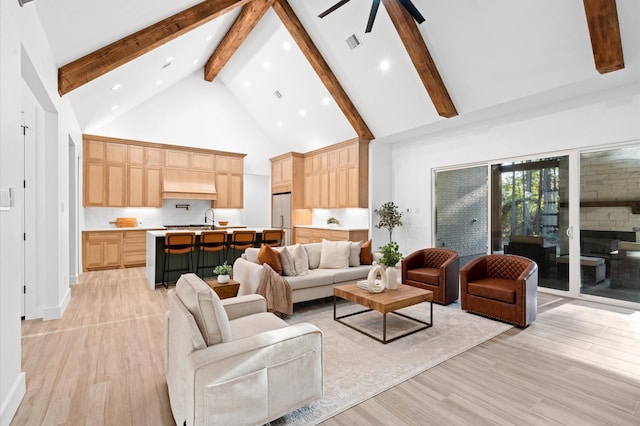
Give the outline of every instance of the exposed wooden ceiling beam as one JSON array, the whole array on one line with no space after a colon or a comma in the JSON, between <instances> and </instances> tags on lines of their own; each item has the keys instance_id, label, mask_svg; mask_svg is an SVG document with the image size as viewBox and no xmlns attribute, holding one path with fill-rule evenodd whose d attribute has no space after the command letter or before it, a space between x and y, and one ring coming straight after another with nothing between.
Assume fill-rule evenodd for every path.
<instances>
[{"instance_id":1,"label":"exposed wooden ceiling beam","mask_svg":"<svg viewBox=\"0 0 640 426\"><path fill-rule=\"evenodd\" d=\"M624 62L621 38L616 4L616 0L583 0L590 36L596 69L602 74L618 70L624 68Z\"/></svg>"},{"instance_id":2,"label":"exposed wooden ceiling beam","mask_svg":"<svg viewBox=\"0 0 640 426\"><path fill-rule=\"evenodd\" d=\"M440 116L449 118L458 115L458 114L424 40L414 19L398 0L382 0L385 7L427 91L431 99L436 110Z\"/></svg>"},{"instance_id":3,"label":"exposed wooden ceiling beam","mask_svg":"<svg viewBox=\"0 0 640 426\"><path fill-rule=\"evenodd\" d=\"M252 0L206 0L194 6L106 46L74 61L58 69L58 91L61 96L103 75L128 62L137 58L159 46L168 42L224 14L237 7L242 6Z\"/></svg>"},{"instance_id":4,"label":"exposed wooden ceiling beam","mask_svg":"<svg viewBox=\"0 0 640 426\"><path fill-rule=\"evenodd\" d=\"M355 107L326 62L320 52L286 0L276 0L273 4L273 8L286 28L289 32L312 67L336 102L339 107L353 128L361 139L370 140L374 139L374 136Z\"/></svg>"},{"instance_id":5,"label":"exposed wooden ceiling beam","mask_svg":"<svg viewBox=\"0 0 640 426\"><path fill-rule=\"evenodd\" d=\"M274 0L254 0L242 7L242 11L207 62L204 68L204 78L208 81L213 81L218 74L245 40L266 12L272 6Z\"/></svg>"}]
</instances>

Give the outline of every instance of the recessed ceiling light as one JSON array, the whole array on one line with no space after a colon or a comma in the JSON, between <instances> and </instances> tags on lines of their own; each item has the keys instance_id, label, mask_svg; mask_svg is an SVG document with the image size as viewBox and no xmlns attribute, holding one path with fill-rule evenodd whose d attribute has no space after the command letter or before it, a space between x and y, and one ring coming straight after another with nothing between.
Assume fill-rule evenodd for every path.
<instances>
[{"instance_id":1,"label":"recessed ceiling light","mask_svg":"<svg viewBox=\"0 0 640 426\"><path fill-rule=\"evenodd\" d=\"M211 41L212 37L211 35L210 35L206 37L206 41L208 42Z\"/></svg>"},{"instance_id":2,"label":"recessed ceiling light","mask_svg":"<svg viewBox=\"0 0 640 426\"><path fill-rule=\"evenodd\" d=\"M194 65L196 65L199 61L199 59L194 59L193 64Z\"/></svg>"},{"instance_id":3,"label":"recessed ceiling light","mask_svg":"<svg viewBox=\"0 0 640 426\"><path fill-rule=\"evenodd\" d=\"M282 121L278 121L276 124L278 128L279 126L279 128L283 127L283 123Z\"/></svg>"},{"instance_id":4,"label":"recessed ceiling light","mask_svg":"<svg viewBox=\"0 0 640 426\"><path fill-rule=\"evenodd\" d=\"M283 46L283 49L288 51L289 50L291 49L291 43L289 41L285 41L282 46Z\"/></svg>"},{"instance_id":5,"label":"recessed ceiling light","mask_svg":"<svg viewBox=\"0 0 640 426\"><path fill-rule=\"evenodd\" d=\"M390 62L387 60L383 60L382 62L381 60L380 66L379 64L381 70L384 71L385 71L389 70L390 66Z\"/></svg>"},{"instance_id":6,"label":"recessed ceiling light","mask_svg":"<svg viewBox=\"0 0 640 426\"><path fill-rule=\"evenodd\" d=\"M121 86L122 85L118 83L116 84L113 86L112 86L111 90L115 91L119 89Z\"/></svg>"},{"instance_id":7,"label":"recessed ceiling light","mask_svg":"<svg viewBox=\"0 0 640 426\"><path fill-rule=\"evenodd\" d=\"M330 101L331 100L327 97L325 97L322 99L322 103L325 105L329 105Z\"/></svg>"},{"instance_id":8,"label":"recessed ceiling light","mask_svg":"<svg viewBox=\"0 0 640 426\"><path fill-rule=\"evenodd\" d=\"M244 87L247 88L248 88L252 85L251 84L249 81L245 81L244 83Z\"/></svg>"},{"instance_id":9,"label":"recessed ceiling light","mask_svg":"<svg viewBox=\"0 0 640 426\"><path fill-rule=\"evenodd\" d=\"M166 61L168 63L172 62L174 58L171 56L167 58Z\"/></svg>"},{"instance_id":10,"label":"recessed ceiling light","mask_svg":"<svg viewBox=\"0 0 640 426\"><path fill-rule=\"evenodd\" d=\"M266 60L263 64L264 69L267 70L270 68L270 63L267 61Z\"/></svg>"},{"instance_id":11,"label":"recessed ceiling light","mask_svg":"<svg viewBox=\"0 0 640 426\"><path fill-rule=\"evenodd\" d=\"M160 85L164 82L161 80L157 80L156 83L156 85Z\"/></svg>"},{"instance_id":12,"label":"recessed ceiling light","mask_svg":"<svg viewBox=\"0 0 640 426\"><path fill-rule=\"evenodd\" d=\"M111 107L111 111L112 109L113 111L117 109L118 109L119 105L114 105Z\"/></svg>"},{"instance_id":13,"label":"recessed ceiling light","mask_svg":"<svg viewBox=\"0 0 640 426\"><path fill-rule=\"evenodd\" d=\"M306 110L302 109L299 110L299 115L302 117L306 116L307 113Z\"/></svg>"}]
</instances>

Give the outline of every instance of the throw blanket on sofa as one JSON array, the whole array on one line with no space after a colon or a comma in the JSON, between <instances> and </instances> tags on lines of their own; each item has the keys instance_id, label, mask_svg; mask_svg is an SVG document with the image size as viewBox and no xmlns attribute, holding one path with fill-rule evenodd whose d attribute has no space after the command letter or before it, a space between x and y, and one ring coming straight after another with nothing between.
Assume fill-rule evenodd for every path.
<instances>
[{"instance_id":1,"label":"throw blanket on sofa","mask_svg":"<svg viewBox=\"0 0 640 426\"><path fill-rule=\"evenodd\" d=\"M278 312L284 314L291 315L293 311L292 294L291 289L287 281L270 267L267 263L263 264L264 270L260 283L257 289L257 293L265 298L267 302L267 308L269 312Z\"/></svg>"}]
</instances>

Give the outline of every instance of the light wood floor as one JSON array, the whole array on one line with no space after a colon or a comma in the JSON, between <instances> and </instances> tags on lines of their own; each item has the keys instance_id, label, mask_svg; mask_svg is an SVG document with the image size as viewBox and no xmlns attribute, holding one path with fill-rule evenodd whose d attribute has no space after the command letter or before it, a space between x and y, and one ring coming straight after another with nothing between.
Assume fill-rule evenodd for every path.
<instances>
[{"instance_id":1,"label":"light wood floor","mask_svg":"<svg viewBox=\"0 0 640 426\"><path fill-rule=\"evenodd\" d=\"M640 425L640 312L563 299L540 295L540 312L548 312L525 330L515 328L324 422L325 426L348 425L503 424ZM72 299L62 319L53 321L24 321L22 328L23 369L27 376L27 393L11 425L173 425L164 378L163 316L167 308L165 289L149 290L142 268L131 269L85 273L72 289ZM563 312L553 310L565 304Z\"/></svg>"}]
</instances>

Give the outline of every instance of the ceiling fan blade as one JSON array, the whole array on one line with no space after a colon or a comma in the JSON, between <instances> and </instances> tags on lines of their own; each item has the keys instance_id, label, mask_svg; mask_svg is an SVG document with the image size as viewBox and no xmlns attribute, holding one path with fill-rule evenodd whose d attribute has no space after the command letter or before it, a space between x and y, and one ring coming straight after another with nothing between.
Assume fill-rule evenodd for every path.
<instances>
[{"instance_id":1,"label":"ceiling fan blade","mask_svg":"<svg viewBox=\"0 0 640 426\"><path fill-rule=\"evenodd\" d=\"M419 24L425 21L425 19L421 13L420 13L412 2L411 0L398 0L412 16L417 23Z\"/></svg>"},{"instance_id":2,"label":"ceiling fan blade","mask_svg":"<svg viewBox=\"0 0 640 426\"><path fill-rule=\"evenodd\" d=\"M351 0L341 0L323 12L318 15L319 18L323 18L337 9L350 1Z\"/></svg>"},{"instance_id":3,"label":"ceiling fan blade","mask_svg":"<svg viewBox=\"0 0 640 426\"><path fill-rule=\"evenodd\" d=\"M366 28L365 33L367 33L371 32L374 21L379 7L380 1L381 0L373 0L373 1L368 21Z\"/></svg>"}]
</instances>

